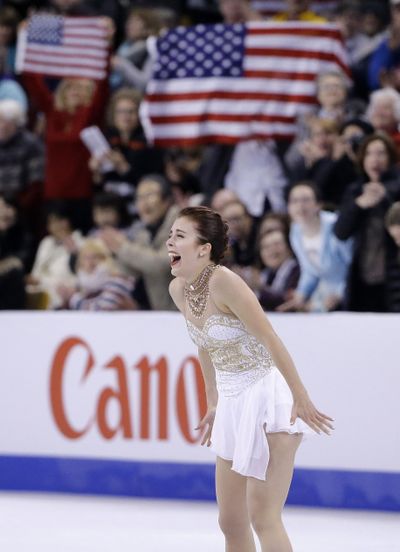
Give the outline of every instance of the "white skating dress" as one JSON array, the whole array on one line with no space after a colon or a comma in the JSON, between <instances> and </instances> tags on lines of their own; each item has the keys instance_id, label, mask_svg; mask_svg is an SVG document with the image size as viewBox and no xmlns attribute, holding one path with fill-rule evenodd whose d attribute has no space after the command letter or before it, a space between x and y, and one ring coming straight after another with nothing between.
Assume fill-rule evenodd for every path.
<instances>
[{"instance_id":1,"label":"white skating dress","mask_svg":"<svg viewBox=\"0 0 400 552\"><path fill-rule=\"evenodd\" d=\"M280 432L308 434L316 434L313 430L299 418L290 426L290 421L293 399L289 388L283 376L275 366L267 349L252 335L247 331L243 323L234 316L216 312L207 318L202 329L187 319L188 332L195 344L208 352L216 371L216 381L219 396L211 439L211 449L222 458L232 461L232 469L240 474L265 480L269 457L269 449L265 432Z\"/></svg>"}]
</instances>

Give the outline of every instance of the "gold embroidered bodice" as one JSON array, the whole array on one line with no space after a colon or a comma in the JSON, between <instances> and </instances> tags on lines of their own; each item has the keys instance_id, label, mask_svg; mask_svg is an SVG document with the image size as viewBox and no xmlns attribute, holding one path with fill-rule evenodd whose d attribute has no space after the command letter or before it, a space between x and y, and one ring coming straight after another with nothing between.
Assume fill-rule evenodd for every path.
<instances>
[{"instance_id":1,"label":"gold embroidered bodice","mask_svg":"<svg viewBox=\"0 0 400 552\"><path fill-rule=\"evenodd\" d=\"M200 328L187 319L187 325L190 337L197 346L207 351L216 371L218 389L227 395L234 395L244 388L254 383L272 370L273 364L272 358L266 348L252 335L246 329L243 323L233 315L217 313L209 316L205 321L204 326Z\"/></svg>"}]
</instances>

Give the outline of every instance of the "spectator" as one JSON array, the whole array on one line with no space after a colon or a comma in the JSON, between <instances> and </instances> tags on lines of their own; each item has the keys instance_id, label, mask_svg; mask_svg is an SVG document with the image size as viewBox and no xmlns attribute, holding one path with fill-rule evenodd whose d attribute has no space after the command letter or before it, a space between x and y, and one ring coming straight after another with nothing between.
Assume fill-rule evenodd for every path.
<instances>
[{"instance_id":1,"label":"spectator","mask_svg":"<svg viewBox=\"0 0 400 552\"><path fill-rule=\"evenodd\" d=\"M9 309L25 309L25 294L24 275L26 270L30 268L33 254L33 244L29 233L24 226L20 219L16 202L11 199L4 196L0 196L0 310Z\"/></svg>"},{"instance_id":2,"label":"spectator","mask_svg":"<svg viewBox=\"0 0 400 552\"><path fill-rule=\"evenodd\" d=\"M356 57L353 61L351 66L352 76L354 84L353 91L354 96L367 100L369 95L368 74L369 65L372 55L382 42L388 38L387 25L389 21L387 14L386 3L374 1L371 2L362 0L362 13L360 19L360 31L368 38L365 46L359 49Z\"/></svg>"},{"instance_id":3,"label":"spectator","mask_svg":"<svg viewBox=\"0 0 400 552\"><path fill-rule=\"evenodd\" d=\"M119 47L111 62L113 70L111 77L111 83L113 88L118 88L122 86L130 86L141 92L145 90L147 83L150 79L154 64L154 60L149 51L147 40L150 36L158 36L161 28L161 23L157 16L155 11L151 9L142 9L134 8L129 13L126 21L125 30L125 37L123 42Z\"/></svg>"},{"instance_id":4,"label":"spectator","mask_svg":"<svg viewBox=\"0 0 400 552\"><path fill-rule=\"evenodd\" d=\"M359 173L357 161L357 155L359 147L366 135L373 133L373 127L368 122L361 119L354 118L346 121L342 126L340 135L333 144L333 152L317 165L314 175L314 181L319 190L321 199L325 207L335 210L340 206L347 188L358 178Z\"/></svg>"},{"instance_id":5,"label":"spectator","mask_svg":"<svg viewBox=\"0 0 400 552\"><path fill-rule=\"evenodd\" d=\"M255 261L256 252L257 222L248 212L245 205L240 201L227 203L221 211L221 218L226 221L229 227L229 232L231 259L233 265L232 269L239 273L241 267L246 267L252 265Z\"/></svg>"},{"instance_id":6,"label":"spectator","mask_svg":"<svg viewBox=\"0 0 400 552\"><path fill-rule=\"evenodd\" d=\"M47 225L48 235L41 240L36 255L31 273L26 282L30 285L29 291L33 293L37 291L44 291L48 297L48 308L59 308L63 301L63 297L59 294L58 289L60 284L71 286L75 285L76 277L72 270L70 265L71 255L77 252L82 241L82 236L80 232L73 229L72 218L65 203L59 202L59 204L53 203L48 212L47 219Z\"/></svg>"},{"instance_id":7,"label":"spectator","mask_svg":"<svg viewBox=\"0 0 400 552\"><path fill-rule=\"evenodd\" d=\"M315 13L310 10L310 0L286 0L286 11L277 14L272 18L277 21L300 21L314 23L325 23L328 21L324 18Z\"/></svg>"},{"instance_id":8,"label":"spectator","mask_svg":"<svg viewBox=\"0 0 400 552\"><path fill-rule=\"evenodd\" d=\"M300 141L288 151L285 157L285 161L289 172L291 182L296 182L301 180L312 179L318 181L318 177L320 172L325 170L326 165L330 163L333 157L334 146L338 135L338 129L336 123L330 119L326 120L315 117L309 120L309 138Z\"/></svg>"},{"instance_id":9,"label":"spectator","mask_svg":"<svg viewBox=\"0 0 400 552\"><path fill-rule=\"evenodd\" d=\"M44 174L44 149L40 139L24 128L25 122L25 115L20 105L14 100L0 100L0 193L16 197L22 215L31 221L35 218L41 197Z\"/></svg>"},{"instance_id":10,"label":"spectator","mask_svg":"<svg viewBox=\"0 0 400 552\"><path fill-rule=\"evenodd\" d=\"M333 228L337 218L337 214L322 211L317 189L312 182L300 182L291 188L289 195L288 209L292 222L290 237L291 245L300 265L301 276L293 297L279 307L278 310L308 310L316 312L323 312L335 310L341 307L344 296L347 273L352 254L352 246L350 241L342 242L336 238L333 232Z\"/></svg>"},{"instance_id":11,"label":"spectator","mask_svg":"<svg viewBox=\"0 0 400 552\"><path fill-rule=\"evenodd\" d=\"M125 270L139 280L134 297L142 307L148 305L155 310L174 310L175 308L168 292L168 288L171 277L169 260L165 246L172 224L178 213L178 208L172 204L171 189L167 180L159 175L146 175L138 184L136 198L136 206L139 217L139 221L133 225L130 241L123 232L110 228L105 229L101 234L101 238L115 255L117 260Z\"/></svg>"},{"instance_id":12,"label":"spectator","mask_svg":"<svg viewBox=\"0 0 400 552\"><path fill-rule=\"evenodd\" d=\"M254 217L261 217L267 210L281 211L285 209L284 191L288 183L286 175L277 150L276 143L272 140L246 140L235 145L228 172L225 177L224 186L234 191L246 207L250 214Z\"/></svg>"},{"instance_id":13,"label":"spectator","mask_svg":"<svg viewBox=\"0 0 400 552\"><path fill-rule=\"evenodd\" d=\"M260 15L255 11L251 7L250 0L218 0L218 6L222 17L225 24L232 24L243 23L251 21L256 21L262 19Z\"/></svg>"},{"instance_id":14,"label":"spectator","mask_svg":"<svg viewBox=\"0 0 400 552\"><path fill-rule=\"evenodd\" d=\"M359 61L361 53L365 50L369 41L367 35L361 31L362 11L360 4L357 0L347 0L339 2L333 13L332 21L338 25L341 31L345 41L345 45L349 58L349 62L350 66Z\"/></svg>"},{"instance_id":15,"label":"spectator","mask_svg":"<svg viewBox=\"0 0 400 552\"><path fill-rule=\"evenodd\" d=\"M261 270L253 269L251 274L251 278L247 282L256 294L264 310L269 311L274 311L281 305L291 299L297 286L300 274L299 266L294 256L289 244L287 235L282 230L273 230L260 235L259 240L258 252L261 262Z\"/></svg>"},{"instance_id":16,"label":"spectator","mask_svg":"<svg viewBox=\"0 0 400 552\"><path fill-rule=\"evenodd\" d=\"M16 28L18 20L18 15L12 7L8 6L0 8L0 101L7 99L11 99L17 101L25 114L28 108L28 101L25 91L15 79L14 73L15 59L15 42Z\"/></svg>"},{"instance_id":17,"label":"spectator","mask_svg":"<svg viewBox=\"0 0 400 552\"><path fill-rule=\"evenodd\" d=\"M400 149L400 134L399 130L400 116L400 93L390 88L385 88L383 89L377 90L371 94L366 116L368 120L372 125L376 131L382 131L388 134L395 143L398 150Z\"/></svg>"},{"instance_id":18,"label":"spectator","mask_svg":"<svg viewBox=\"0 0 400 552\"><path fill-rule=\"evenodd\" d=\"M204 200L204 196L201 192L201 186L197 175L201 161L202 153L202 149L194 147L188 147L184 148L171 148L165 152L165 175L171 184L174 202L182 209L188 206L200 205Z\"/></svg>"},{"instance_id":19,"label":"spectator","mask_svg":"<svg viewBox=\"0 0 400 552\"><path fill-rule=\"evenodd\" d=\"M211 199L211 208L221 214L225 206L230 203L240 201L236 193L229 189L225 188L221 188L221 189L215 192Z\"/></svg>"},{"instance_id":20,"label":"spectator","mask_svg":"<svg viewBox=\"0 0 400 552\"><path fill-rule=\"evenodd\" d=\"M130 218L126 209L126 205L119 195L111 193L98 193L93 200L92 216L95 226L89 232L90 238L98 237L102 230L109 227L119 229L126 233L128 232Z\"/></svg>"},{"instance_id":21,"label":"spectator","mask_svg":"<svg viewBox=\"0 0 400 552\"><path fill-rule=\"evenodd\" d=\"M387 310L390 312L400 312L400 202L396 202L388 210L385 217L385 226L392 239L392 241L388 244L387 259L386 284L386 290Z\"/></svg>"},{"instance_id":22,"label":"spectator","mask_svg":"<svg viewBox=\"0 0 400 552\"><path fill-rule=\"evenodd\" d=\"M7 100L11 100L16 101L19 105L24 114L28 109L28 100L25 92L21 85L13 79L1 73L1 68L0 71L0 101Z\"/></svg>"},{"instance_id":23,"label":"spectator","mask_svg":"<svg viewBox=\"0 0 400 552\"><path fill-rule=\"evenodd\" d=\"M320 74L317 79L317 99L319 104L319 108L317 115L319 118L333 121L338 125L342 124L345 118L351 115L358 114L357 110L365 110L364 104L361 105L354 101L350 101L348 98L350 83L343 73L332 71Z\"/></svg>"},{"instance_id":24,"label":"spectator","mask_svg":"<svg viewBox=\"0 0 400 552\"><path fill-rule=\"evenodd\" d=\"M376 90L383 86L392 86L397 89L400 89L400 0L390 0L391 12L391 20L388 31L388 36L384 38L380 44L373 53L370 60L368 70L368 81L370 90Z\"/></svg>"},{"instance_id":25,"label":"spectator","mask_svg":"<svg viewBox=\"0 0 400 552\"><path fill-rule=\"evenodd\" d=\"M68 203L74 218L74 225L84 232L88 231L91 225L91 199L93 190L92 175L88 165L89 155L80 137L80 132L88 126L101 124L108 90L108 77L98 81L82 78L63 78L58 85L54 94L50 93L42 75L23 73L23 82L36 106L46 115L46 133L45 138L47 154L44 188L44 198L48 206L55 200L62 200Z\"/></svg>"},{"instance_id":26,"label":"spectator","mask_svg":"<svg viewBox=\"0 0 400 552\"><path fill-rule=\"evenodd\" d=\"M371 38L378 37L380 40L385 33L386 35L387 28L390 18L388 17L387 2L382 2L379 0L363 0L361 24L361 31L369 37Z\"/></svg>"},{"instance_id":27,"label":"spectator","mask_svg":"<svg viewBox=\"0 0 400 552\"><path fill-rule=\"evenodd\" d=\"M198 171L198 175L202 190L206 197L205 202L211 204L212 197L224 187L224 180L229 168L234 149L234 145L217 143L215 144L207 144L203 147L201 162Z\"/></svg>"},{"instance_id":28,"label":"spectator","mask_svg":"<svg viewBox=\"0 0 400 552\"><path fill-rule=\"evenodd\" d=\"M90 6L90 2L87 0L49 0L50 8L57 13L64 16L81 16L98 15L98 11L96 11L94 6Z\"/></svg>"},{"instance_id":29,"label":"spectator","mask_svg":"<svg viewBox=\"0 0 400 552\"><path fill-rule=\"evenodd\" d=\"M264 215L260 222L258 233L260 237L267 233L275 230L283 232L287 237L289 236L290 226L290 220L287 214L283 213L275 213L271 212Z\"/></svg>"},{"instance_id":30,"label":"spectator","mask_svg":"<svg viewBox=\"0 0 400 552\"><path fill-rule=\"evenodd\" d=\"M360 103L354 100L349 101L348 96L350 83L343 73L336 71L331 71L320 74L316 80L316 94L318 105L314 113L309 113L302 115L298 118L298 127L296 139L291 149L297 149L298 142L309 136L310 125L315 118L331 121L339 127L346 118L360 115L360 111L364 112L365 106L363 102Z\"/></svg>"},{"instance_id":31,"label":"spectator","mask_svg":"<svg viewBox=\"0 0 400 552\"><path fill-rule=\"evenodd\" d=\"M103 191L112 192L132 200L137 183L143 176L151 171L163 169L163 160L161 151L148 147L139 119L138 112L141 96L136 91L125 88L114 93L110 101L108 112L108 127L106 135L111 147L110 151L101 159L90 157L89 166L93 174L93 180ZM104 161L108 163L104 169Z\"/></svg>"},{"instance_id":32,"label":"spectator","mask_svg":"<svg viewBox=\"0 0 400 552\"><path fill-rule=\"evenodd\" d=\"M19 20L17 12L10 6L4 6L0 8L0 74L7 76L14 76L15 68L16 46L15 48L16 31Z\"/></svg>"},{"instance_id":33,"label":"spectator","mask_svg":"<svg viewBox=\"0 0 400 552\"><path fill-rule=\"evenodd\" d=\"M400 182L399 173L396 167L397 153L393 143L387 135L380 133L374 133L366 138L361 146L359 154L359 161L362 172L361 178L348 188L348 192L345 197L334 230L337 237L343 241L354 236L355 246L354 256L350 274L348 292L348 309L356 311L371 311L376 312L385 311L385 290L386 268L385 248L387 238L385 234L384 219L386 213L391 204L400 199Z\"/></svg>"},{"instance_id":34,"label":"spectator","mask_svg":"<svg viewBox=\"0 0 400 552\"><path fill-rule=\"evenodd\" d=\"M138 307L131 296L134 285L133 279L122 275L112 257L111 253L100 239L91 238L84 241L79 250L77 265L77 284L75 288L60 284L57 289L58 294L63 298L63 308L74 310L107 311L124 310L134 310Z\"/></svg>"}]
</instances>

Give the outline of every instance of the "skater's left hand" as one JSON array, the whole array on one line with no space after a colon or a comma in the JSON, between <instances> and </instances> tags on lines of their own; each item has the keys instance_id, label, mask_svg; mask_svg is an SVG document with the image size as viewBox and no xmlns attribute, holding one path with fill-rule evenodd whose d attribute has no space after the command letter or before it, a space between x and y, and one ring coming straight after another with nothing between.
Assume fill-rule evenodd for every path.
<instances>
[{"instance_id":1,"label":"skater's left hand","mask_svg":"<svg viewBox=\"0 0 400 552\"><path fill-rule=\"evenodd\" d=\"M214 408L209 408L197 427L194 429L199 430L205 430L201 443L202 446L206 444L208 448L211 444L211 436L215 415L216 410L214 406Z\"/></svg>"},{"instance_id":2,"label":"skater's left hand","mask_svg":"<svg viewBox=\"0 0 400 552\"><path fill-rule=\"evenodd\" d=\"M290 422L293 426L297 417L301 418L312 429L319 434L323 432L329 435L334 428L331 423L333 419L325 414L317 410L309 398L306 392L298 396L294 397L294 401L292 409Z\"/></svg>"}]
</instances>

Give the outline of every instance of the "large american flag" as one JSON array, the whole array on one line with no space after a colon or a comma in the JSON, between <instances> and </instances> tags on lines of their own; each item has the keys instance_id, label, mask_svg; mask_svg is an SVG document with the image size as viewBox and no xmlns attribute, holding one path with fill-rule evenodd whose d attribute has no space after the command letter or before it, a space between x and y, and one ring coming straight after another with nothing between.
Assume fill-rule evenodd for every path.
<instances>
[{"instance_id":1,"label":"large american flag","mask_svg":"<svg viewBox=\"0 0 400 552\"><path fill-rule=\"evenodd\" d=\"M107 32L100 17L65 17L47 14L39 14L31 17L26 27L20 31L18 39L17 56L17 70L59 77L76 76L97 79L103 79L106 75L108 48Z\"/></svg>"},{"instance_id":2,"label":"large american flag","mask_svg":"<svg viewBox=\"0 0 400 552\"><path fill-rule=\"evenodd\" d=\"M252 8L265 16L272 16L277 13L286 11L286 0L251 0L251 4ZM331 13L339 4L339 0L314 0L310 5L309 9L314 12L321 15L325 15Z\"/></svg>"},{"instance_id":3,"label":"large american flag","mask_svg":"<svg viewBox=\"0 0 400 552\"><path fill-rule=\"evenodd\" d=\"M348 73L345 51L338 28L331 24L319 25L294 22L288 23L255 22L242 25L200 25L190 28L177 28L169 32L157 41L158 56L153 75L148 85L141 109L141 117L148 139L156 145L163 146L198 144L209 142L234 143L245 139L292 138L296 131L296 118L300 113L309 111L316 105L315 90L315 79L318 74L330 71L340 71Z\"/></svg>"}]
</instances>

